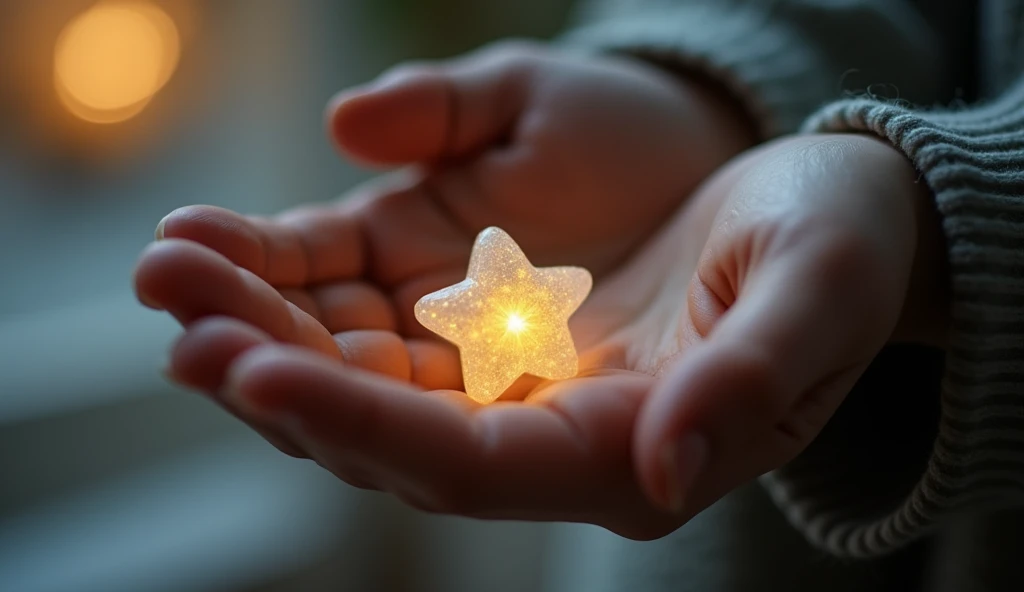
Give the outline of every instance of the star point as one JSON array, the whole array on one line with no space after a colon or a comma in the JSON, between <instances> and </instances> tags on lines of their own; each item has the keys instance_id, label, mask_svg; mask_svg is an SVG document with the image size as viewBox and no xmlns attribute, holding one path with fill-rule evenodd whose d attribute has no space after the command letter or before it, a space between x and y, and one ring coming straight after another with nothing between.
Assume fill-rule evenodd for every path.
<instances>
[{"instance_id":1,"label":"star point","mask_svg":"<svg viewBox=\"0 0 1024 592\"><path fill-rule=\"evenodd\" d=\"M565 379L577 375L578 358L568 325L568 319L582 303L592 287L592 277L586 269L568 266L535 268L510 236L496 226L481 231L474 244L465 280L424 296L414 306L415 317L423 326L456 345L460 351L464 383L467 394L476 401L488 403L496 399L524 373L548 379Z\"/></svg>"}]
</instances>

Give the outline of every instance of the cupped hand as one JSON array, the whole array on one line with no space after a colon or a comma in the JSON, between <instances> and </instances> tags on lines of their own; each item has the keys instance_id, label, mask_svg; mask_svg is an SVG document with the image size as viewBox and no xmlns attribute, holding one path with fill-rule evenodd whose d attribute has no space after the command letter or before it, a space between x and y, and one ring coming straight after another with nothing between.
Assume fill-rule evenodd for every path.
<instances>
[{"instance_id":1,"label":"cupped hand","mask_svg":"<svg viewBox=\"0 0 1024 592\"><path fill-rule=\"evenodd\" d=\"M212 208L181 209L164 220L157 234L163 239L144 253L135 277L140 300L176 316L187 330L173 350L169 372L177 381L207 392L288 452L311 457L349 483L387 490L421 509L479 517L592 522L636 539L664 535L733 487L788 460L810 441L874 354L900 326L916 250L922 198L909 165L891 148L863 138L796 139L754 152L726 169L683 206L669 204L649 221L643 193L616 202L614 194L570 194L565 213L592 201L594 217L551 219L544 212L562 211L556 192L528 207L493 195L482 182L452 182L491 153L487 147L462 152L447 130L426 151L428 132L415 134L419 149L385 155L391 144L360 143L357 122L374 116L408 92L419 106L438 92L441 118L467 114L467 98L451 103L453 72L431 68L343 100L332 116L339 143L365 160L429 162L426 170L369 186L339 206L301 210L270 219L249 218ZM526 399L478 407L459 394L458 353L424 333L411 317L412 305L421 294L462 279L474 231L494 223L518 237L534 263L583 263L598 271L595 291L571 322L583 369L579 378L549 384L525 381L518 393ZM533 199L524 187L560 187L561 176L542 175L523 185L522 201ZM641 243L672 210L672 218L642 247ZM516 150L516 136L492 150ZM442 129L473 129L470 124L446 122ZM632 171L590 168L587 175ZM602 206L618 219L601 221Z\"/></svg>"},{"instance_id":2,"label":"cupped hand","mask_svg":"<svg viewBox=\"0 0 1024 592\"><path fill-rule=\"evenodd\" d=\"M590 58L560 55L536 43L501 42L449 62L401 65L369 85L341 93L328 108L328 124L336 144L349 156L364 163L391 166L414 164L428 172L420 186L439 215L448 216L466 238L495 223L507 231L542 264L569 259L599 275L616 266L654 231L709 174L755 141L741 111L708 86L671 74L640 61L617 57Z\"/></svg>"}]
</instances>

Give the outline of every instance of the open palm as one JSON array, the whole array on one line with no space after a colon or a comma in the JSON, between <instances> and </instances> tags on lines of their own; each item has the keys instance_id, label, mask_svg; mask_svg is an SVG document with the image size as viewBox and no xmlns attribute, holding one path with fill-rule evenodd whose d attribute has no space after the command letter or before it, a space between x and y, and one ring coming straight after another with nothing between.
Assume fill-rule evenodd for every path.
<instances>
[{"instance_id":1,"label":"open palm","mask_svg":"<svg viewBox=\"0 0 1024 592\"><path fill-rule=\"evenodd\" d=\"M686 278L674 256L648 259L650 264L623 266L709 172L743 147L744 139L721 132L736 125L707 93L637 62L556 57L530 45L498 45L448 64L400 68L371 87L345 93L329 113L332 136L353 158L380 165L418 164L356 190L338 204L305 208L265 220L204 206L181 209L162 221L158 242L144 254L135 277L141 300L173 314L188 330L173 353L170 371L175 380L209 392L222 392L229 366L245 397L220 397L221 402L289 452L314 458L348 482L387 489L421 508L472 515L593 521L636 537L663 533L679 522L648 502L632 477L630 445L634 415L654 379L653 357L628 351L624 330L646 310L648 301L673 266L674 276ZM570 264L587 266L598 279L593 295L571 321L582 359L582 377L537 389L538 380L522 379L504 398L521 399L529 394L537 404L500 403L479 409L456 391L462 387L457 350L428 333L413 318L413 303L426 293L464 279L474 234L492 224L511 232L535 265ZM238 370L267 343L295 344L288 367L257 364L258 373ZM322 371L345 383L326 392L311 387ZM282 414L303 425L282 427ZM313 372L292 367L291 362L317 367Z\"/></svg>"},{"instance_id":2,"label":"open palm","mask_svg":"<svg viewBox=\"0 0 1024 592\"><path fill-rule=\"evenodd\" d=\"M412 318L413 304L421 295L464 278L473 232L452 222L419 183L395 185L378 182L350 202L290 213L269 221L250 218L205 205L179 210L164 222L163 239L145 252L135 278L143 300L174 315L188 330L172 354L171 375L188 386L218 394L230 380L239 394L221 396L221 402L289 452L313 458L350 483L387 489L415 506L434 511L486 517L571 519L598 523L635 537L666 533L679 522L647 501L633 475L630 443L637 410L655 380L657 355L666 360L679 350L673 339L663 351L641 354L633 337L660 342L663 337L636 329L666 277L684 281L690 275L678 258L652 253L604 275L570 323L581 357L581 377L552 384L525 376L497 403L482 408L457 391L462 388L458 351L430 335ZM646 324L665 330L676 325L682 299ZM302 349L273 349L276 361L260 360L260 344L289 343Z\"/></svg>"}]
</instances>

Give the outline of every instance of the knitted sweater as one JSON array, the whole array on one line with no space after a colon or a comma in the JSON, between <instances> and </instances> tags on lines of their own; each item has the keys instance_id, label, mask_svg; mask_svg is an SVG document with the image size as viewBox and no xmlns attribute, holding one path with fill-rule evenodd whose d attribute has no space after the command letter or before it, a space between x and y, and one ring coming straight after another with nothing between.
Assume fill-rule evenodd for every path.
<instances>
[{"instance_id":1,"label":"knitted sweater","mask_svg":"<svg viewBox=\"0 0 1024 592\"><path fill-rule=\"evenodd\" d=\"M759 125L765 139L782 133L823 131L869 133L887 140L911 160L932 192L943 221L951 273L952 322L941 385L935 392L907 393L905 401L871 399L869 392L851 403L857 423L837 437L825 435L795 462L762 478L770 494L787 516L815 545L839 556L868 557L887 553L927 534L956 530L972 550L992 539L985 531L994 525L985 515L996 508L1024 508L1024 77L1024 0L921 0L917 3L897 0L597 0L583 7L580 26L564 37L568 45L589 50L624 52L679 70L701 69L732 91ZM897 415L892 409L914 400L922 409L900 418L900 430L924 446L879 441L878 425ZM920 390L940 382L923 379ZM1024 577L1024 565L1011 566Z\"/></svg>"}]
</instances>

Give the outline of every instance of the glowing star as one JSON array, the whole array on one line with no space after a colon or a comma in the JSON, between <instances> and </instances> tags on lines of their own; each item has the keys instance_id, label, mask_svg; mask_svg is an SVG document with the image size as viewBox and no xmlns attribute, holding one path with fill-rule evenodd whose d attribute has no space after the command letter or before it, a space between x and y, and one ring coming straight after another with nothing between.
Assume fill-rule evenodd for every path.
<instances>
[{"instance_id":1,"label":"glowing star","mask_svg":"<svg viewBox=\"0 0 1024 592\"><path fill-rule=\"evenodd\" d=\"M464 383L467 394L477 402L488 403L498 398L523 373L549 379L566 379L577 375L578 359L567 320L588 295L592 286L592 277L586 269L568 266L535 268L512 238L499 228L490 227L479 234L473 247L466 280L425 296L416 303L414 311L417 319L423 326L457 345L460 351Z\"/></svg>"}]
</instances>

